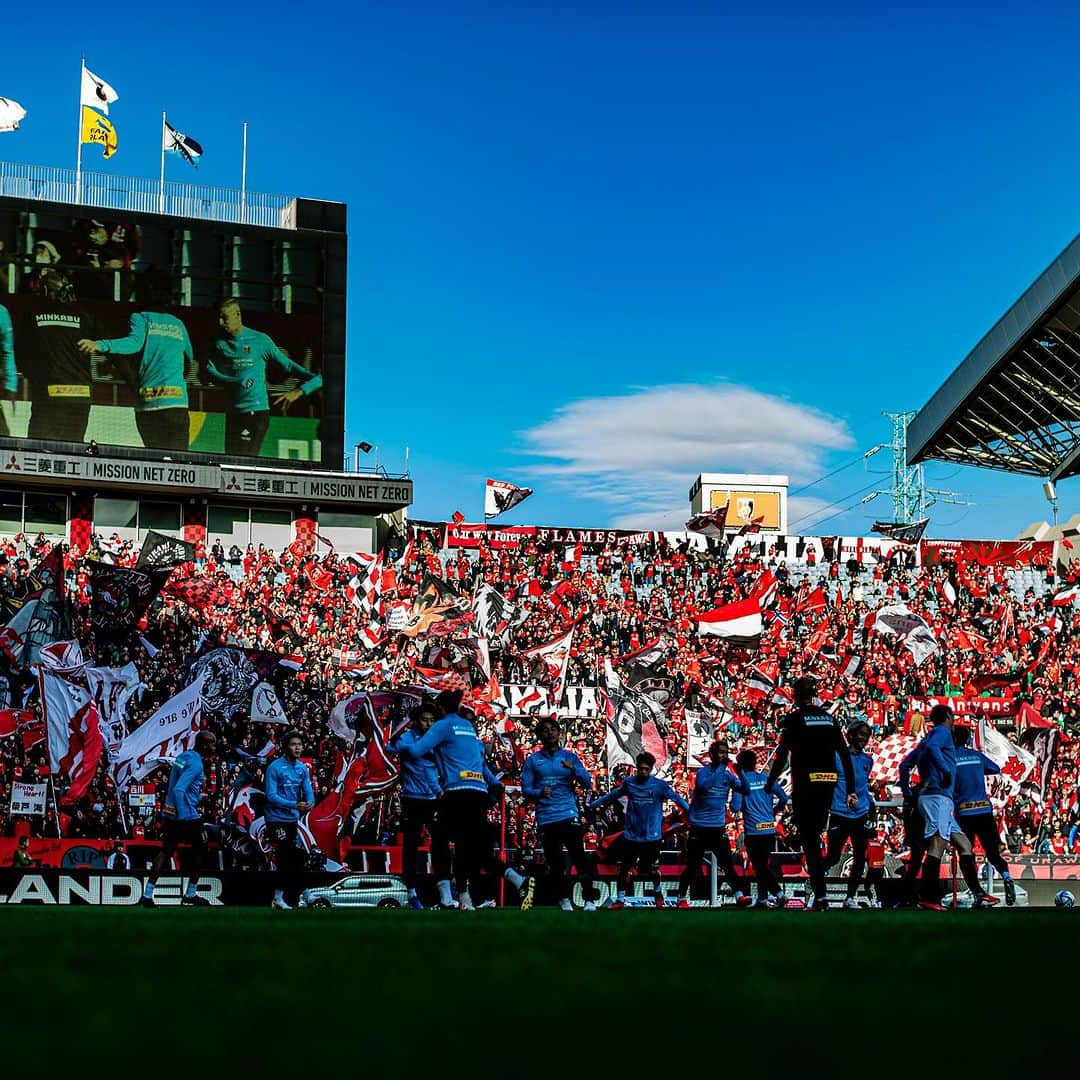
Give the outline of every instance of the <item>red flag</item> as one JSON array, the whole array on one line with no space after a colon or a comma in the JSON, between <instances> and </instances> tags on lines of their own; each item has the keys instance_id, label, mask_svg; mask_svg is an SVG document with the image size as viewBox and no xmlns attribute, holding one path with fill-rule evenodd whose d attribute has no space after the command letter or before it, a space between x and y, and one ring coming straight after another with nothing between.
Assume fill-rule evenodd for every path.
<instances>
[{"instance_id":1,"label":"red flag","mask_svg":"<svg viewBox=\"0 0 1080 1080\"><path fill-rule=\"evenodd\" d=\"M956 648L985 653L987 646L986 639L973 631L958 628L953 633L952 645Z\"/></svg>"},{"instance_id":2,"label":"red flag","mask_svg":"<svg viewBox=\"0 0 1080 1080\"><path fill-rule=\"evenodd\" d=\"M827 604L827 599L824 591L820 586L816 586L813 591L809 593L801 603L797 605L797 610L811 613L823 611Z\"/></svg>"},{"instance_id":3,"label":"red flag","mask_svg":"<svg viewBox=\"0 0 1080 1080\"><path fill-rule=\"evenodd\" d=\"M452 516L452 520L454 524L459 525L465 521L465 517L463 513L456 509Z\"/></svg>"},{"instance_id":4,"label":"red flag","mask_svg":"<svg viewBox=\"0 0 1080 1080\"><path fill-rule=\"evenodd\" d=\"M54 774L69 777L70 785L60 801L66 804L78 801L90 787L104 750L97 707L86 688L42 666L39 670L39 690L47 724L51 767Z\"/></svg>"},{"instance_id":5,"label":"red flag","mask_svg":"<svg viewBox=\"0 0 1080 1080\"><path fill-rule=\"evenodd\" d=\"M828 636L829 626L828 619L822 621L812 634L806 645L806 649L811 653L815 654L820 651Z\"/></svg>"}]
</instances>

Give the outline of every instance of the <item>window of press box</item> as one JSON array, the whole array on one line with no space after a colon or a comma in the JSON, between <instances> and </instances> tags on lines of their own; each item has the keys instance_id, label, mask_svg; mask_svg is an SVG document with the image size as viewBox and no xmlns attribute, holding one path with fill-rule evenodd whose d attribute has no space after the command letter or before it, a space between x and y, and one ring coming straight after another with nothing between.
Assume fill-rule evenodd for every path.
<instances>
[{"instance_id":1,"label":"window of press box","mask_svg":"<svg viewBox=\"0 0 1080 1080\"><path fill-rule=\"evenodd\" d=\"M138 521L138 501L97 496L94 502L94 532L108 536L113 531L124 529L136 529Z\"/></svg>"},{"instance_id":2,"label":"window of press box","mask_svg":"<svg viewBox=\"0 0 1080 1080\"><path fill-rule=\"evenodd\" d=\"M22 492L0 492L0 537L12 538L23 530L22 525Z\"/></svg>"},{"instance_id":3,"label":"window of press box","mask_svg":"<svg viewBox=\"0 0 1080 1080\"><path fill-rule=\"evenodd\" d=\"M151 530L169 534L177 534L181 527L181 508L179 503L164 502L140 501L138 527L141 535Z\"/></svg>"},{"instance_id":4,"label":"window of press box","mask_svg":"<svg viewBox=\"0 0 1080 1080\"><path fill-rule=\"evenodd\" d=\"M66 495L27 493L25 497L24 512L24 532L32 537L39 533L56 536L66 535L68 515L68 499Z\"/></svg>"}]
</instances>

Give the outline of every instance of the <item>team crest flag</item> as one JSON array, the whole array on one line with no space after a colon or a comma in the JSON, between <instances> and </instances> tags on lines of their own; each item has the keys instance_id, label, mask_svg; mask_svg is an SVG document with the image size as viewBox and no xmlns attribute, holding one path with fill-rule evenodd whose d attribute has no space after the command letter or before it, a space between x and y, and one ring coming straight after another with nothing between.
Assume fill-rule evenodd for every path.
<instances>
[{"instance_id":1,"label":"team crest flag","mask_svg":"<svg viewBox=\"0 0 1080 1080\"><path fill-rule=\"evenodd\" d=\"M81 143L86 144L98 145L102 147L104 159L109 159L114 155L118 147L116 129L110 121L92 109L84 105L82 111L82 126Z\"/></svg>"},{"instance_id":2,"label":"team crest flag","mask_svg":"<svg viewBox=\"0 0 1080 1080\"><path fill-rule=\"evenodd\" d=\"M113 87L84 66L82 72L81 97L81 103L84 108L88 107L108 115L108 105L118 100L119 96Z\"/></svg>"},{"instance_id":3,"label":"team crest flag","mask_svg":"<svg viewBox=\"0 0 1080 1080\"><path fill-rule=\"evenodd\" d=\"M98 633L115 634L131 629L143 616L164 585L171 572L170 568L151 567L143 569L129 568L94 562L91 566L91 624Z\"/></svg>"},{"instance_id":4,"label":"team crest flag","mask_svg":"<svg viewBox=\"0 0 1080 1080\"><path fill-rule=\"evenodd\" d=\"M486 481L485 500L485 519L493 518L509 510L518 505L533 494L533 490L506 482L489 479Z\"/></svg>"}]
</instances>

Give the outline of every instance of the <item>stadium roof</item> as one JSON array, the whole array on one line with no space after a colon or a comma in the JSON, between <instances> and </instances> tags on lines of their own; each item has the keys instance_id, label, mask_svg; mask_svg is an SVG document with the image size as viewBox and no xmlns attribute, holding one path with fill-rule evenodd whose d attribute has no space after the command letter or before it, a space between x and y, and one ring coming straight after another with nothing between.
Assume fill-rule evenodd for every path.
<instances>
[{"instance_id":1,"label":"stadium roof","mask_svg":"<svg viewBox=\"0 0 1080 1080\"><path fill-rule=\"evenodd\" d=\"M981 340L908 426L908 464L935 459L1057 479L1080 473L1080 240L1077 236Z\"/></svg>"}]
</instances>

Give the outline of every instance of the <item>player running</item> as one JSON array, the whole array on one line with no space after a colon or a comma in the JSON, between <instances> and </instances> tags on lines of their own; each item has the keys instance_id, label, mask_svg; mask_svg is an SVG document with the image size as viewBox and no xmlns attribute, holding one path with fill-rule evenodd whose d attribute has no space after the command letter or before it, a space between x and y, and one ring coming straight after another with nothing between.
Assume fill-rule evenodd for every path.
<instances>
[{"instance_id":1,"label":"player running","mask_svg":"<svg viewBox=\"0 0 1080 1080\"><path fill-rule=\"evenodd\" d=\"M160 819L162 836L160 849L155 859L140 902L142 906L156 907L153 896L156 885L165 867L169 865L180 844L190 845L191 855L188 881L180 904L187 906L209 906L209 901L195 893L207 851L207 833L199 808L205 771L205 762L214 758L217 746L216 736L209 731L201 731L196 735L193 749L178 754L170 772L165 802Z\"/></svg>"},{"instance_id":2,"label":"player running","mask_svg":"<svg viewBox=\"0 0 1080 1080\"><path fill-rule=\"evenodd\" d=\"M293 389L276 394L273 402L285 412L292 403L321 389L323 376L311 372L285 354L269 336L244 326L239 301L231 297L218 304L218 323L221 333L212 346L212 354L207 363L207 371L212 379L231 387L234 397L226 416L225 453L232 455L259 455L269 425L270 403L267 385L267 368L272 363L286 375L296 377L300 384Z\"/></svg>"},{"instance_id":3,"label":"player running","mask_svg":"<svg viewBox=\"0 0 1080 1080\"><path fill-rule=\"evenodd\" d=\"M970 841L957 823L953 807L953 794L956 770L956 758L952 735L954 715L949 706L937 705L931 710L929 718L932 728L919 744L917 762L921 781L918 803L925 825L927 848L923 863L920 907L933 910L944 910L941 904L940 866L945 847L951 844L958 853L961 872L974 900L973 907L987 907L997 903L997 899L987 895L979 883Z\"/></svg>"},{"instance_id":4,"label":"player running","mask_svg":"<svg viewBox=\"0 0 1080 1080\"><path fill-rule=\"evenodd\" d=\"M650 882L656 907L664 907L659 868L664 803L671 800L685 813L689 813L689 804L667 782L651 776L656 758L644 750L636 756L636 773L611 791L588 804L590 809L597 809L619 798L627 798L622 845L617 881L617 900L610 908L619 909L625 906L631 872L636 867L641 876Z\"/></svg>"},{"instance_id":5,"label":"player running","mask_svg":"<svg viewBox=\"0 0 1080 1080\"><path fill-rule=\"evenodd\" d=\"M987 861L1002 877L1007 907L1016 903L1016 890L1007 864L1001 854L1000 838L991 803L986 793L985 776L1000 774L1000 767L986 756L969 746L971 731L969 727L956 725L953 729L956 763L956 771L953 796L955 814L960 827L973 845L976 839L980 842Z\"/></svg>"},{"instance_id":6,"label":"player running","mask_svg":"<svg viewBox=\"0 0 1080 1080\"><path fill-rule=\"evenodd\" d=\"M869 777L873 764L873 757L864 751L870 737L870 726L864 722L857 722L852 725L847 734L852 766L855 776L854 793L857 801L853 807L847 797L852 793L842 776L835 787L830 813L825 864L826 871L839 861L846 841L850 841L852 849L852 863L847 885L846 908L858 910L860 905L856 897L865 867L867 847L870 837L868 822L872 806L869 788ZM837 754L836 763L838 774L842 772L841 760Z\"/></svg>"},{"instance_id":7,"label":"player running","mask_svg":"<svg viewBox=\"0 0 1080 1080\"><path fill-rule=\"evenodd\" d=\"M189 447L189 425L187 375L193 361L193 350L187 329L179 317L161 310L132 312L127 337L99 340L85 338L78 341L78 348L88 356L98 353L108 356L136 357L135 366L121 366L121 371L136 390L135 418L138 432L146 448L185 450ZM151 283L154 291L150 298L156 309L165 307L169 299L161 286Z\"/></svg>"},{"instance_id":8,"label":"player running","mask_svg":"<svg viewBox=\"0 0 1080 1080\"><path fill-rule=\"evenodd\" d=\"M844 774L849 808L856 806L855 778L848 746L836 721L814 704L817 682L812 677L796 679L792 687L796 709L784 719L779 744L769 776L770 785L775 788L790 756L792 784L793 816L814 896L807 905L810 910L823 910L828 908L821 841L840 771Z\"/></svg>"},{"instance_id":9,"label":"player running","mask_svg":"<svg viewBox=\"0 0 1080 1080\"><path fill-rule=\"evenodd\" d=\"M784 903L782 888L769 863L774 849L776 832L776 814L786 806L789 800L782 787L769 776L756 771L757 761L754 751L745 749L737 755L736 764L741 782L738 803L743 815L744 842L756 881L757 896L752 908L776 908Z\"/></svg>"},{"instance_id":10,"label":"player running","mask_svg":"<svg viewBox=\"0 0 1080 1080\"><path fill-rule=\"evenodd\" d=\"M686 865L680 880L680 907L688 907L693 883L699 875L706 855L712 852L740 907L749 902L742 890L734 866L726 826L728 802L732 791L742 789L743 781L729 768L729 745L725 739L711 743L709 750L709 764L697 770L694 789L691 795L688 817L690 828L686 851Z\"/></svg>"},{"instance_id":11,"label":"player running","mask_svg":"<svg viewBox=\"0 0 1080 1080\"><path fill-rule=\"evenodd\" d=\"M304 864L304 852L297 842L300 815L311 810L314 803L314 795L308 766L299 760L303 750L303 738L297 730L290 730L282 740L283 756L274 760L267 769L265 779L265 804L264 816L267 839L273 849L277 884L271 906L276 909L290 910L292 906L286 899L286 889L292 894L299 892Z\"/></svg>"},{"instance_id":12,"label":"player running","mask_svg":"<svg viewBox=\"0 0 1080 1080\"><path fill-rule=\"evenodd\" d=\"M449 896L449 853L436 822L436 814L441 788L437 766L431 756L412 758L403 753L402 747L412 745L427 732L436 720L435 709L426 702L413 709L410 715L411 726L387 746L388 751L400 757L403 777L401 802L403 821L402 861L403 875L408 892L409 908L422 911L424 907L417 890L420 878L418 859L423 830L427 829L431 843L432 866L436 882L444 883Z\"/></svg>"},{"instance_id":13,"label":"player running","mask_svg":"<svg viewBox=\"0 0 1080 1080\"><path fill-rule=\"evenodd\" d=\"M564 851L582 884L585 911L596 911L593 889L594 873L583 843L583 835L574 783L589 791L593 786L593 778L575 753L563 748L561 727L557 719L553 717L540 721L537 731L542 748L529 755L524 762L521 778L522 795L534 800L537 830L549 876L559 895L559 908L572 912L572 879L565 872Z\"/></svg>"},{"instance_id":14,"label":"player running","mask_svg":"<svg viewBox=\"0 0 1080 1080\"><path fill-rule=\"evenodd\" d=\"M412 743L400 745L401 757L417 760L431 753L436 763L444 787L437 816L446 833L447 841L455 846L455 875L458 885L460 910L475 910L471 889L479 885L481 869L502 874L519 892L523 910L532 907L535 882L503 864L493 853L487 814L489 802L488 787L498 782L486 764L483 745L471 720L460 712L462 691L444 691L436 697L436 706L446 714L434 723L427 732ZM439 881L440 901L444 906L452 906L453 902L448 881Z\"/></svg>"}]
</instances>

